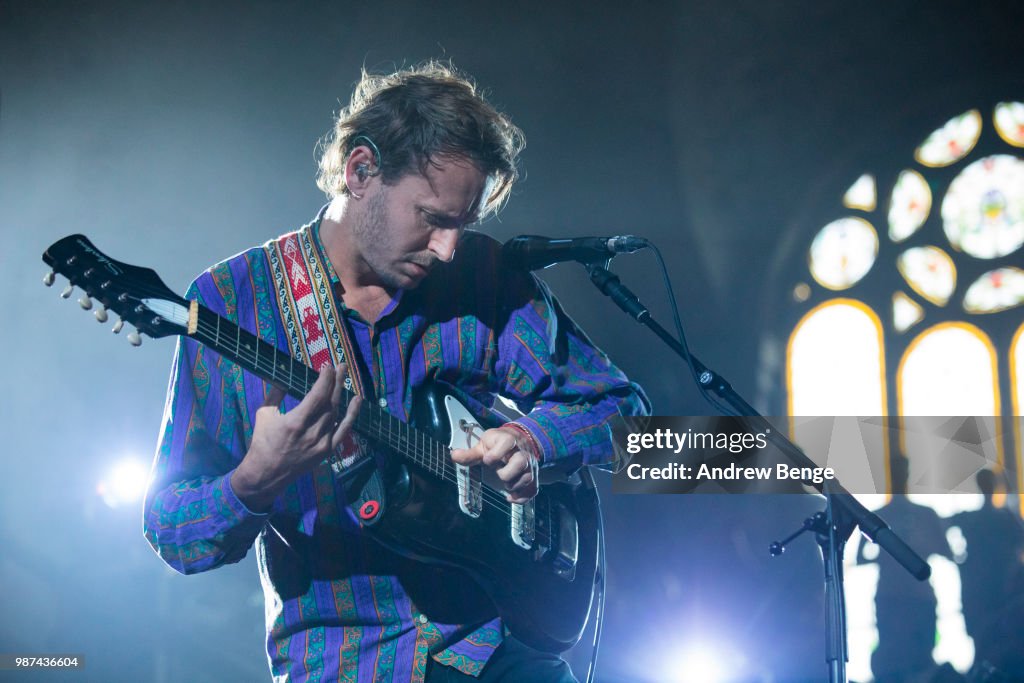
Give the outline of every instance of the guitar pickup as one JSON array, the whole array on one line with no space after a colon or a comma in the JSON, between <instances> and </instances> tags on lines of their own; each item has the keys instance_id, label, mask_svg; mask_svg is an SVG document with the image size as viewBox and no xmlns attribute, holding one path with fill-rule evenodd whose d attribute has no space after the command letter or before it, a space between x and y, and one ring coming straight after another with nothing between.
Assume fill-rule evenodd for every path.
<instances>
[{"instance_id":1,"label":"guitar pickup","mask_svg":"<svg viewBox=\"0 0 1024 683\"><path fill-rule=\"evenodd\" d=\"M473 518L479 518L483 510L482 488L482 465L467 466L455 463L455 467L459 507L463 513ZM443 398L449 421L450 448L471 448L479 436L478 431L482 433L483 429L466 409L450 394Z\"/></svg>"},{"instance_id":2,"label":"guitar pickup","mask_svg":"<svg viewBox=\"0 0 1024 683\"><path fill-rule=\"evenodd\" d=\"M511 503L511 538L516 545L528 550L532 548L535 541L535 510L534 499L522 504Z\"/></svg>"},{"instance_id":3,"label":"guitar pickup","mask_svg":"<svg viewBox=\"0 0 1024 683\"><path fill-rule=\"evenodd\" d=\"M481 465L470 466L455 464L456 471L459 506L463 513L473 518L477 518L481 515L483 506L482 497L482 488Z\"/></svg>"}]
</instances>

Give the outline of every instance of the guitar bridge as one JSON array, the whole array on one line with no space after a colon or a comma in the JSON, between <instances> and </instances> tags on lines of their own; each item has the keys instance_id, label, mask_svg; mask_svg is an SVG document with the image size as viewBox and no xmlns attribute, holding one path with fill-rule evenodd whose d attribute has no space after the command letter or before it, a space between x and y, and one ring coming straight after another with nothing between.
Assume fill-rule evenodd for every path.
<instances>
[{"instance_id":1,"label":"guitar bridge","mask_svg":"<svg viewBox=\"0 0 1024 683\"><path fill-rule=\"evenodd\" d=\"M576 517L558 501L554 500L538 514L538 525L549 539L549 544L536 546L536 557L550 562L556 574L568 581L574 581L579 554L579 531Z\"/></svg>"}]
</instances>

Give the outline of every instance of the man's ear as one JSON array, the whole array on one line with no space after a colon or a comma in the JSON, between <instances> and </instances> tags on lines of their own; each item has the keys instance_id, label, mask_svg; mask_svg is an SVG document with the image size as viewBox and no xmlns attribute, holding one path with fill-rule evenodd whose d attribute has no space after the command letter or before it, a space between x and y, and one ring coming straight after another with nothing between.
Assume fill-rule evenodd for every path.
<instances>
[{"instance_id":1,"label":"man's ear","mask_svg":"<svg viewBox=\"0 0 1024 683\"><path fill-rule=\"evenodd\" d=\"M361 197L375 177L379 172L374 153L368 146L362 145L354 148L348 156L345 166L345 185L357 199Z\"/></svg>"}]
</instances>

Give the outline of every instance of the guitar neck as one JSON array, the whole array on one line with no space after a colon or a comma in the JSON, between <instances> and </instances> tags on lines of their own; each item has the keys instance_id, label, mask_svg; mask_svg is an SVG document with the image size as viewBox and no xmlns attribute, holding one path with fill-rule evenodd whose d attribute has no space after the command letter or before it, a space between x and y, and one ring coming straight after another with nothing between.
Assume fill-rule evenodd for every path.
<instances>
[{"instance_id":1,"label":"guitar neck","mask_svg":"<svg viewBox=\"0 0 1024 683\"><path fill-rule=\"evenodd\" d=\"M201 305L194 304L197 311L196 324L188 330L187 335L289 394L301 401L310 391L319 376L318 371ZM368 400L361 405L354 427L357 432L416 463L438 477L454 479L454 468L448 456L448 447L424 432L402 421ZM343 396L345 408L356 394L345 388Z\"/></svg>"}]
</instances>

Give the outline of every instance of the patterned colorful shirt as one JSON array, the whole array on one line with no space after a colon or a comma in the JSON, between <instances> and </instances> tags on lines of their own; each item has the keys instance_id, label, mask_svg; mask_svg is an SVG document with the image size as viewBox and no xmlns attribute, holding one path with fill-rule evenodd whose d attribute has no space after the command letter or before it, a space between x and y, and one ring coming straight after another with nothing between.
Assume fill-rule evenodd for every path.
<instances>
[{"instance_id":1,"label":"patterned colorful shirt","mask_svg":"<svg viewBox=\"0 0 1024 683\"><path fill-rule=\"evenodd\" d=\"M440 604L457 605L466 588L456 575L393 555L366 538L328 461L290 485L266 515L249 511L233 493L228 480L249 447L256 410L263 404L270 388L264 381L186 336L179 341L144 519L145 535L162 560L181 573L196 573L241 560L254 542L266 602L267 650L274 681L422 682L428 658L476 676L504 637L500 618L466 624L424 604L440 597ZM436 267L416 289L399 291L377 320L372 322L345 308L336 288L328 286L318 304L347 323L366 393L397 418L408 422L417 388L434 381L457 387L468 408L487 424L503 423L496 395L511 401L526 415L515 421L536 438L544 464L571 458L586 464L606 464L614 454L610 418L650 412L643 390L628 381L566 315L543 283L528 273L507 271L501 265L499 243L479 233L467 232L453 261ZM294 352L294 327L279 279L282 238L232 257L198 276L186 295L286 352ZM338 281L318 239L319 219L286 238L302 247L296 257L311 281ZM298 403L288 396L285 411Z\"/></svg>"}]
</instances>

